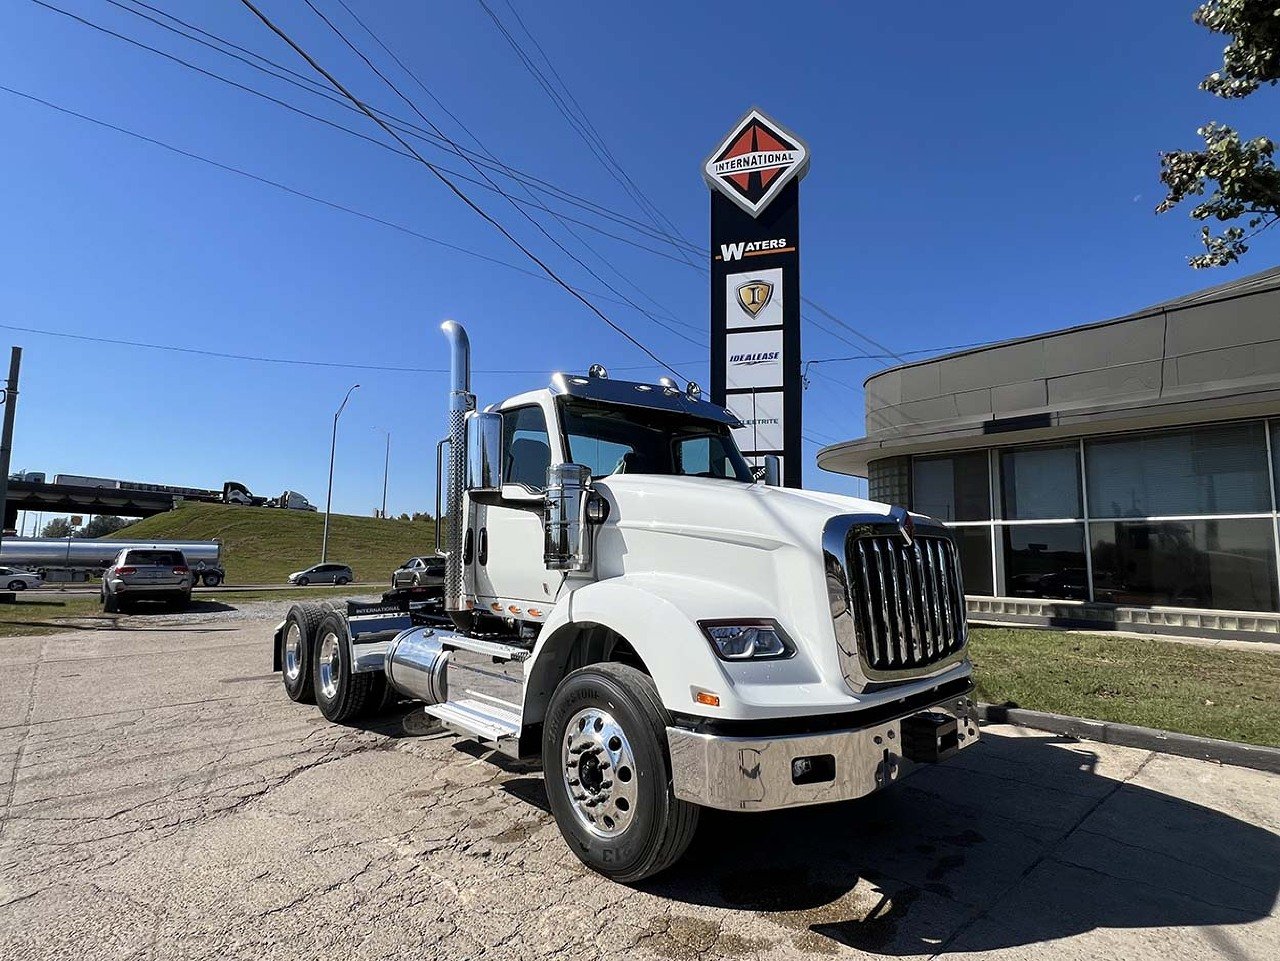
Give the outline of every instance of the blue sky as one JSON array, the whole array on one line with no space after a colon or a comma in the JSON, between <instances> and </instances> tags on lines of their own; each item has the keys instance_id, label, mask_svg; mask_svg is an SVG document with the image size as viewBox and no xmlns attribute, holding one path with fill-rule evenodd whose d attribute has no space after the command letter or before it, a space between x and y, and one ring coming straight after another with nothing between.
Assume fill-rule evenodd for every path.
<instances>
[{"instance_id":1,"label":"blue sky","mask_svg":"<svg viewBox=\"0 0 1280 961\"><path fill-rule=\"evenodd\" d=\"M1221 42L1190 22L1193 4L1151 0L1106 6L1020 3L889 5L826 4L513 3L629 176L687 239L706 245L708 200L698 164L746 107L756 103L807 139L814 159L802 191L803 291L848 323L898 352L984 341L1098 320L1274 264L1274 240L1260 240L1244 267L1199 274L1186 267L1197 229L1181 212L1157 218L1158 150L1195 144L1194 129L1210 117L1274 135L1272 92L1229 105L1195 89L1200 76L1217 66ZM477 370L476 385L482 404L545 383L545 372L603 362L615 370L652 363L551 283L301 199L0 91L3 228L0 238L0 325L311 362L439 369L448 364L437 324L451 316L471 328ZM0 339L26 348L13 467L215 487L234 477L261 494L294 487L323 502L332 412L351 383L361 383L341 420L335 510L367 514L381 501L383 434L393 431L389 506L394 512L430 509L435 441L442 431L445 375L278 365L107 345L0 328ZM0 84L528 270L522 256L418 165L22 0L0 6ZM553 108L479 3L346 2L503 161L635 220L645 216ZM688 266L576 227L595 255L548 219L546 228L633 300L641 297L618 273L676 317L687 340L623 305L600 302L609 314L687 376L706 381L707 276ZM371 122L140 20L105 0L48 0L91 20L379 138ZM366 101L405 116L409 110L298 0L260 0L265 10ZM806 394L806 432L819 444L862 433L862 380L884 362L824 363ZM148 0L200 27L302 71L308 69L240 5ZM471 142L331 0L314 0L450 135ZM467 189L576 285L603 289L493 193ZM867 349L854 338L805 323L805 359L840 357ZM851 493L861 484L816 469L812 442L805 445L807 485ZM535 56L504 0L485 1ZM649 366L626 375L651 380L662 372ZM434 150L427 155L458 169L462 162Z\"/></svg>"}]
</instances>

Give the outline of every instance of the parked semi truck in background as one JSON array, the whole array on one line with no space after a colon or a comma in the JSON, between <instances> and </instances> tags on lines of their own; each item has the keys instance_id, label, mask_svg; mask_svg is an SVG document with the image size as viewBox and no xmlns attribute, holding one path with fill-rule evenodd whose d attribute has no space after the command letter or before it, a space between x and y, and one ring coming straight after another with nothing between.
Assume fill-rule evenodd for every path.
<instances>
[{"instance_id":1,"label":"parked semi truck in background","mask_svg":"<svg viewBox=\"0 0 1280 961\"><path fill-rule=\"evenodd\" d=\"M654 385L611 380L599 366L586 376L556 374L551 384L478 411L470 386L469 339L459 324L445 323L453 354L447 437L437 449L438 490L444 489L444 602L403 600L373 605L296 605L274 634L274 660L290 698L315 702L328 719L343 723L399 694L416 699L448 728L519 759L541 759L551 811L572 851L597 872L626 883L649 877L679 859L693 836L701 808L759 811L855 798L894 784L920 765L942 760L978 741L959 559L948 530L937 521L862 499L776 487L777 461L757 480L732 440L733 414L666 380Z\"/></svg>"}]
</instances>

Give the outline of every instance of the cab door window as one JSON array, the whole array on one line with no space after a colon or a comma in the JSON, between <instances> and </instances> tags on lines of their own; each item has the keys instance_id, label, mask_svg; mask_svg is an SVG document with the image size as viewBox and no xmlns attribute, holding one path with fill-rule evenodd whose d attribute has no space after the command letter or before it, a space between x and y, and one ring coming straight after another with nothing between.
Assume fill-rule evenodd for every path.
<instances>
[{"instance_id":1,"label":"cab door window","mask_svg":"<svg viewBox=\"0 0 1280 961\"><path fill-rule=\"evenodd\" d=\"M503 411L503 447L504 453L503 482L519 484L533 490L545 489L551 459L549 434L544 414L540 406L532 405Z\"/></svg>"}]
</instances>

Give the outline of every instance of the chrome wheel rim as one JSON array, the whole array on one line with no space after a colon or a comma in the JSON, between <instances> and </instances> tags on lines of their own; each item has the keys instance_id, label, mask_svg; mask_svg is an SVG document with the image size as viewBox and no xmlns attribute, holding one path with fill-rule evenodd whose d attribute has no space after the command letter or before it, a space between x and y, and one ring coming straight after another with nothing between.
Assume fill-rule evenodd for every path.
<instances>
[{"instance_id":1,"label":"chrome wheel rim","mask_svg":"<svg viewBox=\"0 0 1280 961\"><path fill-rule=\"evenodd\" d=\"M326 699L331 700L336 697L338 689L338 681L340 674L340 648L338 636L332 631L325 634L322 640L319 658L320 689Z\"/></svg>"},{"instance_id":2,"label":"chrome wheel rim","mask_svg":"<svg viewBox=\"0 0 1280 961\"><path fill-rule=\"evenodd\" d=\"M284 652L284 672L287 679L291 682L296 682L301 672L301 630L297 622L290 622L286 630Z\"/></svg>"},{"instance_id":3,"label":"chrome wheel rim","mask_svg":"<svg viewBox=\"0 0 1280 961\"><path fill-rule=\"evenodd\" d=\"M569 721L562 743L562 765L563 779L574 814L582 826L596 837L613 838L624 832L635 818L638 793L637 771L633 752L625 731L608 711L593 707L578 711Z\"/></svg>"}]
</instances>

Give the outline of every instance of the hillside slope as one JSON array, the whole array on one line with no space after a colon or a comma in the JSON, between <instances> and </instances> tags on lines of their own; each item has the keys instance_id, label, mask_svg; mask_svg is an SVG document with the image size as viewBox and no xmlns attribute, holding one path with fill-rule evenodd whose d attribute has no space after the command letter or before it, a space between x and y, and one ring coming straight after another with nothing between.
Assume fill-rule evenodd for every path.
<instances>
[{"instance_id":1,"label":"hillside slope","mask_svg":"<svg viewBox=\"0 0 1280 961\"><path fill-rule=\"evenodd\" d=\"M229 584L283 583L288 574L319 562L324 519L321 513L237 506L185 503L171 511L145 519L110 536L115 539L139 540L164 538L221 541ZM391 572L409 557L434 550L434 526L429 522L412 522L333 514L330 527L329 561L350 564L359 582L389 582Z\"/></svg>"}]
</instances>

